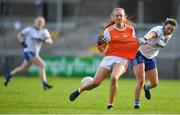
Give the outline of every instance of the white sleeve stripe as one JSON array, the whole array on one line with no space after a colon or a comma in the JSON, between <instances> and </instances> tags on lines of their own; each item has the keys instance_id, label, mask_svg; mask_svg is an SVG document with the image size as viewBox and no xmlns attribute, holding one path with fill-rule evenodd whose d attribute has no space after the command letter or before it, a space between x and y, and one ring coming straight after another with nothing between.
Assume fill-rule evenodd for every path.
<instances>
[{"instance_id":1,"label":"white sleeve stripe","mask_svg":"<svg viewBox=\"0 0 180 115\"><path fill-rule=\"evenodd\" d=\"M111 40L110 34L108 29L106 28L104 32L104 37L107 38L108 42Z\"/></svg>"}]
</instances>

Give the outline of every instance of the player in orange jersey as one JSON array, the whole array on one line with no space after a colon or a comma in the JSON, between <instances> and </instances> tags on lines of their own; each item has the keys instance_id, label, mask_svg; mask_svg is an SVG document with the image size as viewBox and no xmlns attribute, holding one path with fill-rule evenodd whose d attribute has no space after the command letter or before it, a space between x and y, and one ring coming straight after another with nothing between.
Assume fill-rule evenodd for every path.
<instances>
[{"instance_id":1,"label":"player in orange jersey","mask_svg":"<svg viewBox=\"0 0 180 115\"><path fill-rule=\"evenodd\" d=\"M121 75L125 73L128 65L129 60L134 58L139 46L139 42L135 37L135 33L134 28L130 25L128 20L127 19L125 11L123 8L114 8L111 16L112 22L112 23L107 26L104 32L104 35L100 36L98 39L97 45L99 50L104 53L104 57L98 69L97 70L95 75L93 81L88 84L77 89L73 92L71 93L69 97L70 101L74 101L82 92L86 90L90 90L100 85L101 83L111 71L111 76L110 91L109 100L108 104L107 109L113 109L115 98L117 94L118 84L118 80ZM104 51L106 47L108 43L108 47L106 51L105 53Z\"/></svg>"}]
</instances>

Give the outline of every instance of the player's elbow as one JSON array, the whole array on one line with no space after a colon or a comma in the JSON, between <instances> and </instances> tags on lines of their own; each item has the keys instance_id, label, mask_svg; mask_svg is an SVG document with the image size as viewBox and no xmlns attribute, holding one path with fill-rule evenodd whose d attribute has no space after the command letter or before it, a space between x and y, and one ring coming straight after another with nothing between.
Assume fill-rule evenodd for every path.
<instances>
[{"instance_id":1,"label":"player's elbow","mask_svg":"<svg viewBox=\"0 0 180 115\"><path fill-rule=\"evenodd\" d=\"M17 39L20 43L21 42L23 41L23 34L21 32L17 34Z\"/></svg>"},{"instance_id":2,"label":"player's elbow","mask_svg":"<svg viewBox=\"0 0 180 115\"><path fill-rule=\"evenodd\" d=\"M48 38L48 40L47 38L45 42L49 44L53 44L53 42L52 38Z\"/></svg>"}]
</instances>

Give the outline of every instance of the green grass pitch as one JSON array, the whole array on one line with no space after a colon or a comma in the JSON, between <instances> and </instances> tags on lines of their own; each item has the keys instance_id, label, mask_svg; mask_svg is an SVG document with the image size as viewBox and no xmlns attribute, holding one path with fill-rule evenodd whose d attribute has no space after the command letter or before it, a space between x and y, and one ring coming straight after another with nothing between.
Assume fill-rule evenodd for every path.
<instances>
[{"instance_id":1,"label":"green grass pitch","mask_svg":"<svg viewBox=\"0 0 180 115\"><path fill-rule=\"evenodd\" d=\"M151 91L152 93L152 98L150 101L145 99L143 91L141 102L141 109L137 110L133 110L133 105L134 89L137 82L133 79L124 79L125 77L119 79L119 85L118 94L116 100L115 106L113 110L107 110L106 107L108 99L109 91L109 86L110 80L106 79L102 84L102 85L97 88L87 92L82 93L78 99L71 103L68 99L70 93L76 88L80 85L81 78L75 78L67 77L69 78L57 77L48 77L48 82L54 86L54 88L45 92L42 88L41 80L37 77L15 77L10 83L7 88L3 86L3 82L4 78L0 77L1 84L0 87L0 114L8 113L19 114L43 114L47 113L60 114L161 114L165 113L172 114L180 114L180 80L159 80L159 86Z\"/></svg>"}]
</instances>

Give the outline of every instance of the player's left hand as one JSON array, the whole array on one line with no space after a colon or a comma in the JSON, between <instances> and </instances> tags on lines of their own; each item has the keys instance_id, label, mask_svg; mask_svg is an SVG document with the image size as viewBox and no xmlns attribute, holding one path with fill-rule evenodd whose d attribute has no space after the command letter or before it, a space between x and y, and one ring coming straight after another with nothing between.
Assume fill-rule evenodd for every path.
<instances>
[{"instance_id":1,"label":"player's left hand","mask_svg":"<svg viewBox=\"0 0 180 115\"><path fill-rule=\"evenodd\" d=\"M138 38L140 46L141 45L146 44L147 43L147 39L144 37L140 37L142 38Z\"/></svg>"}]
</instances>

